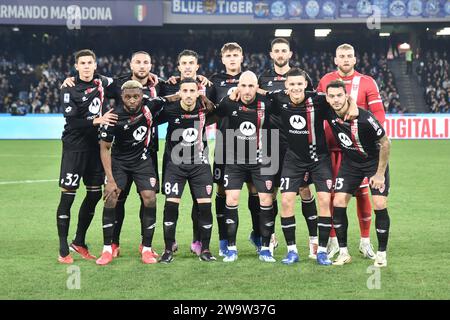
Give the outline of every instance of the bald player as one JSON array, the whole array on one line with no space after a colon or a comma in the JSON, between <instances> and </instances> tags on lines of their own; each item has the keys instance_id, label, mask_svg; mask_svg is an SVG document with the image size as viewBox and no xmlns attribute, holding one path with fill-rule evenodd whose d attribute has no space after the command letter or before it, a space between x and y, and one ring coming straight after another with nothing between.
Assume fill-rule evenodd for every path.
<instances>
[{"instance_id":1,"label":"bald player","mask_svg":"<svg viewBox=\"0 0 450 320\"><path fill-rule=\"evenodd\" d=\"M233 262L237 260L238 254L236 243L236 237L238 225L238 206L240 193L244 182L251 178L258 193L260 208L259 230L262 238L262 244L258 259L265 262L276 262L269 248L274 220L274 215L272 203L272 196L274 185L274 176L276 169L269 162L268 155L272 146L267 146L267 134L269 127L269 115L270 103L265 97L257 93L258 85L256 75L250 71L246 71L240 76L238 85L235 91L221 101L216 111L217 116L228 118L228 124L226 144L227 154L224 179L224 184L226 196L226 203L224 212L227 223L228 251L223 260L225 262ZM235 101L238 96L239 100Z\"/></svg>"}]
</instances>

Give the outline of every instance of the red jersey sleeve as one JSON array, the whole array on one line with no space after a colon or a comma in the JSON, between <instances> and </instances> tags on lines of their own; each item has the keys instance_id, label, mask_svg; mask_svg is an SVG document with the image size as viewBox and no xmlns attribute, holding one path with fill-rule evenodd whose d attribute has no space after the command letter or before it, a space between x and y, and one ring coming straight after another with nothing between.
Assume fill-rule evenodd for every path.
<instances>
[{"instance_id":1,"label":"red jersey sleeve","mask_svg":"<svg viewBox=\"0 0 450 320\"><path fill-rule=\"evenodd\" d=\"M377 84L376 83L372 78L368 77L366 83L367 85L366 90L368 109L376 118L383 126L385 119L385 112L384 108Z\"/></svg>"},{"instance_id":2,"label":"red jersey sleeve","mask_svg":"<svg viewBox=\"0 0 450 320\"><path fill-rule=\"evenodd\" d=\"M326 80L325 81L326 76L325 76L321 78L318 84L316 91L319 92L325 92L325 88L323 87L325 87L324 83Z\"/></svg>"}]
</instances>

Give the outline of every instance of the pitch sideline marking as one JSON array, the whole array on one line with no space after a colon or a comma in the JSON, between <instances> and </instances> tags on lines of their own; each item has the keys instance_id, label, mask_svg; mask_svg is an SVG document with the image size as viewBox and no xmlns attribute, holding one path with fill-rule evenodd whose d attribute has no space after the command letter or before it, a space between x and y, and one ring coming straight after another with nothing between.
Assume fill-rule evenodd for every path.
<instances>
[{"instance_id":1,"label":"pitch sideline marking","mask_svg":"<svg viewBox=\"0 0 450 320\"><path fill-rule=\"evenodd\" d=\"M21 184L25 183L29 184L34 183L41 183L52 182L56 182L59 180L57 179L52 179L50 180L30 180L12 181L0 181L0 185L17 184Z\"/></svg>"}]
</instances>

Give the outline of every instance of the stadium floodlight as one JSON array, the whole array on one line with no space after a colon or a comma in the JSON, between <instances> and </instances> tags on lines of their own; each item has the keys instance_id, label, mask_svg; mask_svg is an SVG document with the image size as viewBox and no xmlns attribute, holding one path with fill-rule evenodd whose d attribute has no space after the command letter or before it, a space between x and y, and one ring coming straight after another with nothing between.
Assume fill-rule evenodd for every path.
<instances>
[{"instance_id":1,"label":"stadium floodlight","mask_svg":"<svg viewBox=\"0 0 450 320\"><path fill-rule=\"evenodd\" d=\"M275 32L275 37L290 37L292 32L292 29L276 29Z\"/></svg>"},{"instance_id":2,"label":"stadium floodlight","mask_svg":"<svg viewBox=\"0 0 450 320\"><path fill-rule=\"evenodd\" d=\"M402 43L399 47L400 50L408 50L410 49L410 45L407 43Z\"/></svg>"},{"instance_id":3,"label":"stadium floodlight","mask_svg":"<svg viewBox=\"0 0 450 320\"><path fill-rule=\"evenodd\" d=\"M442 29L435 34L438 36L446 36L450 35L450 27L446 27Z\"/></svg>"},{"instance_id":4,"label":"stadium floodlight","mask_svg":"<svg viewBox=\"0 0 450 320\"><path fill-rule=\"evenodd\" d=\"M379 36L382 37L389 37L390 35L390 33L379 33Z\"/></svg>"},{"instance_id":5,"label":"stadium floodlight","mask_svg":"<svg viewBox=\"0 0 450 320\"><path fill-rule=\"evenodd\" d=\"M331 32L331 29L315 29L315 37L327 37L330 32Z\"/></svg>"}]
</instances>

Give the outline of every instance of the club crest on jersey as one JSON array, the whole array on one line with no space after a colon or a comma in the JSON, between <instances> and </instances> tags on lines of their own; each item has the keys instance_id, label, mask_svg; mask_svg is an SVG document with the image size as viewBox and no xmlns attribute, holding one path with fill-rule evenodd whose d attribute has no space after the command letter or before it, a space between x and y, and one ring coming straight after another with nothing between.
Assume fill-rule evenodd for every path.
<instances>
[{"instance_id":1,"label":"club crest on jersey","mask_svg":"<svg viewBox=\"0 0 450 320\"><path fill-rule=\"evenodd\" d=\"M97 97L93 99L93 100L89 106L89 112L93 114L98 114L100 112L101 104L101 100Z\"/></svg>"},{"instance_id":2,"label":"club crest on jersey","mask_svg":"<svg viewBox=\"0 0 450 320\"><path fill-rule=\"evenodd\" d=\"M240 128L239 128L242 134L246 136L251 136L256 132L256 128L254 124L248 121L244 121L246 122L241 123Z\"/></svg>"},{"instance_id":3,"label":"club crest on jersey","mask_svg":"<svg viewBox=\"0 0 450 320\"><path fill-rule=\"evenodd\" d=\"M152 178L154 177L150 178L150 183L153 188L156 184L156 178Z\"/></svg>"},{"instance_id":4,"label":"club crest on jersey","mask_svg":"<svg viewBox=\"0 0 450 320\"><path fill-rule=\"evenodd\" d=\"M328 189L331 190L333 183L332 185L332 180L331 179L327 179L326 182Z\"/></svg>"},{"instance_id":5,"label":"club crest on jersey","mask_svg":"<svg viewBox=\"0 0 450 320\"><path fill-rule=\"evenodd\" d=\"M189 143L195 142L198 136L198 130L194 128L189 128L184 130L182 135L184 140Z\"/></svg>"},{"instance_id":6,"label":"club crest on jersey","mask_svg":"<svg viewBox=\"0 0 450 320\"><path fill-rule=\"evenodd\" d=\"M134 137L136 141L142 141L144 138L147 132L147 127L143 126L139 126L133 133L133 137Z\"/></svg>"},{"instance_id":7,"label":"club crest on jersey","mask_svg":"<svg viewBox=\"0 0 450 320\"><path fill-rule=\"evenodd\" d=\"M267 190L271 190L272 186L272 181L270 180L266 180L265 182L266 188Z\"/></svg>"},{"instance_id":8,"label":"club crest on jersey","mask_svg":"<svg viewBox=\"0 0 450 320\"><path fill-rule=\"evenodd\" d=\"M211 185L207 185L206 188L207 195L211 195L212 190L212 186Z\"/></svg>"},{"instance_id":9,"label":"club crest on jersey","mask_svg":"<svg viewBox=\"0 0 450 320\"><path fill-rule=\"evenodd\" d=\"M180 119L178 118L176 118L174 122L175 124L179 124L180 123Z\"/></svg>"},{"instance_id":10,"label":"club crest on jersey","mask_svg":"<svg viewBox=\"0 0 450 320\"><path fill-rule=\"evenodd\" d=\"M292 127L298 130L299 130L303 129L306 125L306 121L302 116L298 115L292 115L290 118L290 123Z\"/></svg>"},{"instance_id":11,"label":"club crest on jersey","mask_svg":"<svg viewBox=\"0 0 450 320\"><path fill-rule=\"evenodd\" d=\"M64 96L64 103L69 103L70 101L70 93L65 93Z\"/></svg>"},{"instance_id":12,"label":"club crest on jersey","mask_svg":"<svg viewBox=\"0 0 450 320\"><path fill-rule=\"evenodd\" d=\"M262 110L258 110L257 113L259 119L263 119L264 117L264 111Z\"/></svg>"}]
</instances>

